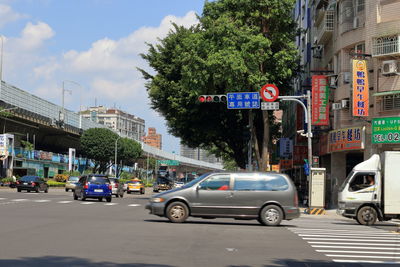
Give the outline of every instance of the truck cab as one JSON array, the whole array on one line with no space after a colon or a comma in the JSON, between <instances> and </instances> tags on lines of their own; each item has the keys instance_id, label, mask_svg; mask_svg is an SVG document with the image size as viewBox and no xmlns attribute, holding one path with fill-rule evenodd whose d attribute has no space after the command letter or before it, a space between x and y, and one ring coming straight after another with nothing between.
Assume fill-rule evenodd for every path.
<instances>
[{"instance_id":1,"label":"truck cab","mask_svg":"<svg viewBox=\"0 0 400 267\"><path fill-rule=\"evenodd\" d=\"M382 221L399 217L400 211L394 211L389 209L393 202L400 200L400 194L389 194L393 189L386 189L398 183L396 177L392 174L392 170L400 168L400 152L386 152L381 155L375 154L369 159L355 166L339 189L338 200L338 208L337 213L345 217L355 219L359 224L368 225L372 225L378 220ZM397 166L395 163L397 160Z\"/></svg>"}]
</instances>

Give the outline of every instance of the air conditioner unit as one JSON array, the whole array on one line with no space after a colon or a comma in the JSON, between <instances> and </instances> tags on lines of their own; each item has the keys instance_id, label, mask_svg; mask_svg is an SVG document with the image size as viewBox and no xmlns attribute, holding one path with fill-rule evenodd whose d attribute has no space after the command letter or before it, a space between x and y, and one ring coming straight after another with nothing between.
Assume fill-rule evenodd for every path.
<instances>
[{"instance_id":1,"label":"air conditioner unit","mask_svg":"<svg viewBox=\"0 0 400 267\"><path fill-rule=\"evenodd\" d=\"M329 83L330 87L337 87L337 76L333 76L329 77Z\"/></svg>"},{"instance_id":2,"label":"air conditioner unit","mask_svg":"<svg viewBox=\"0 0 400 267\"><path fill-rule=\"evenodd\" d=\"M341 100L341 107L344 108L349 108L350 101L348 100L350 99L345 99Z\"/></svg>"},{"instance_id":3,"label":"air conditioner unit","mask_svg":"<svg viewBox=\"0 0 400 267\"><path fill-rule=\"evenodd\" d=\"M338 110L342 109L342 104L340 103L333 103L332 106L332 110Z\"/></svg>"},{"instance_id":4,"label":"air conditioner unit","mask_svg":"<svg viewBox=\"0 0 400 267\"><path fill-rule=\"evenodd\" d=\"M343 83L346 84L350 83L351 77L351 73L349 72L344 72L343 75Z\"/></svg>"},{"instance_id":5,"label":"air conditioner unit","mask_svg":"<svg viewBox=\"0 0 400 267\"><path fill-rule=\"evenodd\" d=\"M359 17L354 17L353 22L353 29L359 28L360 26L360 21Z\"/></svg>"},{"instance_id":6,"label":"air conditioner unit","mask_svg":"<svg viewBox=\"0 0 400 267\"><path fill-rule=\"evenodd\" d=\"M382 62L382 74L386 76L394 75L398 74L396 75L400 74L400 62L396 60L388 60Z\"/></svg>"}]
</instances>

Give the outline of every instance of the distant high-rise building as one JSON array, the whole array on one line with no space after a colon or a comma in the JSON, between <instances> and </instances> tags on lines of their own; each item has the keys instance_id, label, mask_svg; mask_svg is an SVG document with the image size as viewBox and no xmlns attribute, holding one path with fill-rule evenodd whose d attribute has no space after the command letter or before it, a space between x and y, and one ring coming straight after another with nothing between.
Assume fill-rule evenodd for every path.
<instances>
[{"instance_id":1,"label":"distant high-rise building","mask_svg":"<svg viewBox=\"0 0 400 267\"><path fill-rule=\"evenodd\" d=\"M145 121L142 119L133 115L118 109L114 108L107 108L103 106L98 106L94 107L91 107L86 110L79 112L83 117L93 121L104 125L120 134L122 137L126 137L137 141L141 141L145 134L144 130L145 128Z\"/></svg>"},{"instance_id":2,"label":"distant high-rise building","mask_svg":"<svg viewBox=\"0 0 400 267\"><path fill-rule=\"evenodd\" d=\"M162 149L162 136L161 134L157 134L156 129L153 127L149 127L148 130L148 134L143 139L144 143L150 146L157 147L155 148Z\"/></svg>"},{"instance_id":3,"label":"distant high-rise building","mask_svg":"<svg viewBox=\"0 0 400 267\"><path fill-rule=\"evenodd\" d=\"M211 163L217 163L221 162L221 160L208 152L209 151L199 148L191 148L185 145L181 144L180 147L180 154L181 156L194 159Z\"/></svg>"}]
</instances>

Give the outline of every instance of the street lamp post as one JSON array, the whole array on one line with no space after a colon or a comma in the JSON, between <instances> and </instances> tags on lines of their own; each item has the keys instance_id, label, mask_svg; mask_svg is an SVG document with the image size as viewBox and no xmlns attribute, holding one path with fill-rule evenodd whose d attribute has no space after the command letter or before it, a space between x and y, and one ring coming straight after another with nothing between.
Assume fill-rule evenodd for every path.
<instances>
[{"instance_id":1,"label":"street lamp post","mask_svg":"<svg viewBox=\"0 0 400 267\"><path fill-rule=\"evenodd\" d=\"M83 88L82 85L77 82L70 80L63 80L62 83L62 117L64 120L65 116L65 92L69 92L71 95L72 91L73 90L69 90L65 89L65 83L68 82L74 84L78 86L82 89ZM82 128L81 125L81 113L80 116L79 127ZM81 110L81 95L80 97L80 112Z\"/></svg>"},{"instance_id":2,"label":"street lamp post","mask_svg":"<svg viewBox=\"0 0 400 267\"><path fill-rule=\"evenodd\" d=\"M118 136L115 142L115 162L114 160L115 164L115 174L117 178L118 163L117 160L118 151L117 153L118 145L118 140L122 137Z\"/></svg>"},{"instance_id":3,"label":"street lamp post","mask_svg":"<svg viewBox=\"0 0 400 267\"><path fill-rule=\"evenodd\" d=\"M1 97L2 91L2 87L3 75L2 77L3 69L3 45L4 39L2 35L0 36L1 42L1 48L0 65L0 99Z\"/></svg>"}]
</instances>

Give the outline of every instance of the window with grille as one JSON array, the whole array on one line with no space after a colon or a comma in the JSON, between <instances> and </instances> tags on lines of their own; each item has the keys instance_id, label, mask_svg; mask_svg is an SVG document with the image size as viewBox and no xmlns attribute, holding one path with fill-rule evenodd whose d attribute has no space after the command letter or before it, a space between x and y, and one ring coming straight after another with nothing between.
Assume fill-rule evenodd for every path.
<instances>
[{"instance_id":1,"label":"window with grille","mask_svg":"<svg viewBox=\"0 0 400 267\"><path fill-rule=\"evenodd\" d=\"M395 95L391 95L385 96L383 97L382 110L385 111L395 110L400 109L400 94L393 94Z\"/></svg>"}]
</instances>

